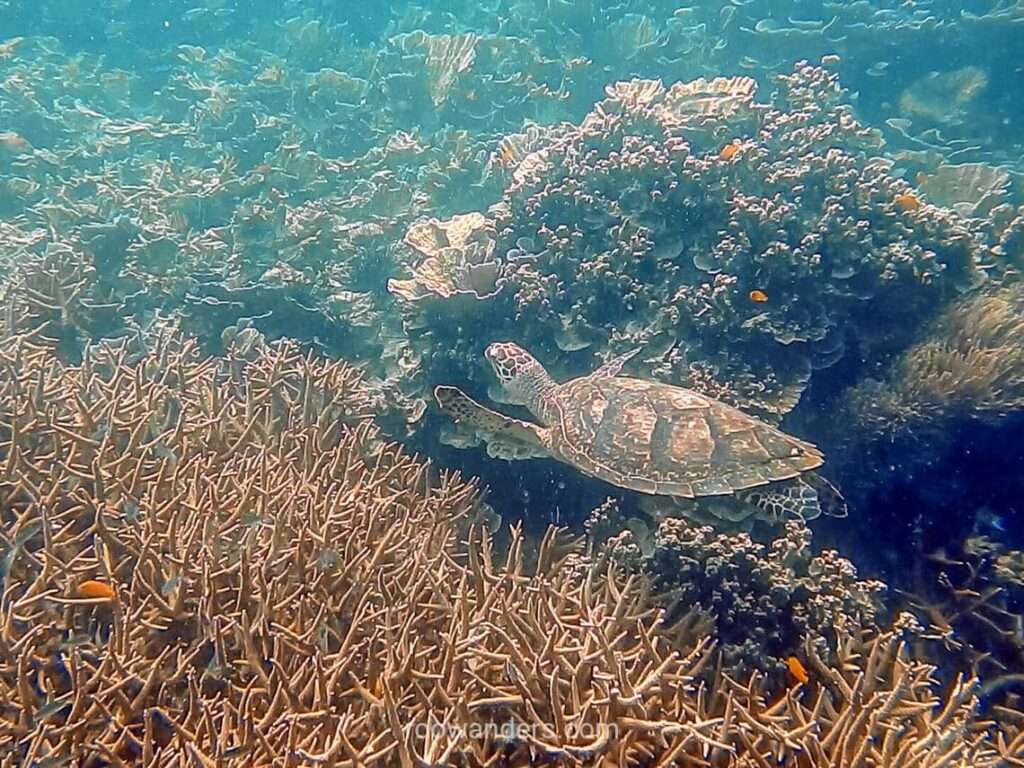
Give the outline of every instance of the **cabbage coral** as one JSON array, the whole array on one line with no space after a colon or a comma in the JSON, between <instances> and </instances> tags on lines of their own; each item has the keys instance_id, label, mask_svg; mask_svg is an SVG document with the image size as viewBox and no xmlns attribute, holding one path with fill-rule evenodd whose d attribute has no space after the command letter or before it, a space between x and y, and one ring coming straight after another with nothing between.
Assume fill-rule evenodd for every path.
<instances>
[{"instance_id":1,"label":"cabbage coral","mask_svg":"<svg viewBox=\"0 0 1024 768\"><path fill-rule=\"evenodd\" d=\"M722 533L709 526L694 525L681 518L665 518L651 532L637 526L638 520L630 521L631 531L620 533L599 546L614 557L651 577L657 591L671 596L677 619L686 613L710 625L730 668L778 671L781 658L794 649L808 644L824 655L835 626L851 629L875 627L885 585L879 581L859 579L854 565L834 550L812 553L810 531L802 521L788 521L780 535L766 545L746 533Z\"/></svg>"},{"instance_id":2,"label":"cabbage coral","mask_svg":"<svg viewBox=\"0 0 1024 768\"><path fill-rule=\"evenodd\" d=\"M851 337L856 337L864 357L910 343L912 327L978 281L983 241L973 222L934 205L901 206L910 189L878 155L879 136L855 121L833 72L801 62L792 74L780 77L778 95L759 101L754 80L744 77L704 79L667 85L652 79L615 83L580 123L556 126L531 138L528 150L511 170L503 201L487 210L499 271L498 294L487 309L495 321L480 329L463 327L459 316L436 315L428 333L410 340L429 369L457 363L469 378L476 376L476 358L460 358L498 336L541 350L558 348L566 377L592 367L592 359L643 346L649 373L660 379L710 389L710 393L776 418L793 406L814 372L842 360ZM459 344L447 343L455 325L460 326ZM886 338L879 339L878 325L886 325Z\"/></svg>"}]
</instances>

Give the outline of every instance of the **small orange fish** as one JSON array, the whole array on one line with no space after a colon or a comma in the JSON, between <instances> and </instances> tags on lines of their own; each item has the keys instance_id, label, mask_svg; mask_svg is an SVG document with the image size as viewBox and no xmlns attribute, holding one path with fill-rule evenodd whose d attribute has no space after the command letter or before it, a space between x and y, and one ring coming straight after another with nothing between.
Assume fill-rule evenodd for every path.
<instances>
[{"instance_id":1,"label":"small orange fish","mask_svg":"<svg viewBox=\"0 0 1024 768\"><path fill-rule=\"evenodd\" d=\"M787 669L789 673L795 681L801 684L807 684L810 679L808 672L804 666L797 657L791 655L786 660Z\"/></svg>"},{"instance_id":2,"label":"small orange fish","mask_svg":"<svg viewBox=\"0 0 1024 768\"><path fill-rule=\"evenodd\" d=\"M25 153L31 151L32 146L25 138L14 132L5 132L0 134L0 145L6 150L12 153Z\"/></svg>"},{"instance_id":3,"label":"small orange fish","mask_svg":"<svg viewBox=\"0 0 1024 768\"><path fill-rule=\"evenodd\" d=\"M510 144L502 143L499 147L496 160L498 165L502 167L510 167L514 162L516 158L516 154Z\"/></svg>"},{"instance_id":4,"label":"small orange fish","mask_svg":"<svg viewBox=\"0 0 1024 768\"><path fill-rule=\"evenodd\" d=\"M24 39L24 37L17 37L8 40L0 44L0 59L6 59L11 57L18 46Z\"/></svg>"},{"instance_id":5,"label":"small orange fish","mask_svg":"<svg viewBox=\"0 0 1024 768\"><path fill-rule=\"evenodd\" d=\"M894 202L897 208L904 212L911 212L919 210L922 204L915 194L909 193L905 193L896 196Z\"/></svg>"},{"instance_id":6,"label":"small orange fish","mask_svg":"<svg viewBox=\"0 0 1024 768\"><path fill-rule=\"evenodd\" d=\"M733 159L740 149L740 144L734 142L724 145L719 152L721 159L727 161Z\"/></svg>"},{"instance_id":7,"label":"small orange fish","mask_svg":"<svg viewBox=\"0 0 1024 768\"><path fill-rule=\"evenodd\" d=\"M748 294L749 300L755 303L765 303L770 299L765 291L758 289L753 289Z\"/></svg>"},{"instance_id":8,"label":"small orange fish","mask_svg":"<svg viewBox=\"0 0 1024 768\"><path fill-rule=\"evenodd\" d=\"M79 595L84 598L114 600L116 593L112 586L104 582L93 580L87 580L78 585L77 590Z\"/></svg>"}]
</instances>

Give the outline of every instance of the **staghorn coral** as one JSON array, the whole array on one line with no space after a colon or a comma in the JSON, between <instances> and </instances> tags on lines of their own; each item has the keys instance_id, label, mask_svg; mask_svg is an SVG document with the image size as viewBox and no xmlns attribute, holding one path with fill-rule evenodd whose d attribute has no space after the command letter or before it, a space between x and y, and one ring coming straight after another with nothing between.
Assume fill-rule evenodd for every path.
<instances>
[{"instance_id":1,"label":"staghorn coral","mask_svg":"<svg viewBox=\"0 0 1024 768\"><path fill-rule=\"evenodd\" d=\"M1014 689L1020 685L1020 671L1024 662L1024 554L980 531L985 517L983 513L976 522L974 531L963 541L927 554L915 553L912 583L900 594L907 608L919 617L924 629L913 641L918 658L929 654L942 659L947 678L953 669L980 679L982 696L989 702L1013 701Z\"/></svg>"},{"instance_id":2,"label":"staghorn coral","mask_svg":"<svg viewBox=\"0 0 1024 768\"><path fill-rule=\"evenodd\" d=\"M671 596L676 614L691 613L712 626L729 668L778 669L778 659L807 644L823 653L835 626L853 630L874 625L881 608L880 594L886 586L878 581L858 579L854 565L831 549L814 555L810 547L810 531L802 521L787 521L783 534L766 545L744 533L721 533L709 526L698 526L680 518L665 518L646 536L635 529L612 538L607 545L613 555L652 577L657 590Z\"/></svg>"},{"instance_id":3,"label":"staghorn coral","mask_svg":"<svg viewBox=\"0 0 1024 768\"><path fill-rule=\"evenodd\" d=\"M404 394L410 387L390 361L402 354L403 331L382 287L399 269L389 250L406 226L454 201L451 188L477 195L476 179L486 162L488 141L447 129L423 138L400 129L391 112L368 105L375 94L354 50L334 69L307 74L281 66L280 58L257 48L216 54L193 45L171 55L165 86L153 95L163 120L137 118L113 106L96 84L109 74L95 57L82 56L77 63L90 74L84 83L66 78L67 55L55 41L32 39L25 60L0 60L8 100L0 99L0 114L36 142L20 151L16 168L5 163L0 182L27 185L18 198L19 217L4 225L3 269L29 269L45 251L70 254L68 264L93 274L70 324L59 327L65 357L76 359L85 344L102 335L119 335L126 323L144 327L154 312L176 313L209 351L217 351L223 330L247 321L272 340L287 335L372 364L369 380L384 393L398 424L422 414L423 403ZM308 126L332 119L338 129L319 133Z\"/></svg>"},{"instance_id":4,"label":"staghorn coral","mask_svg":"<svg viewBox=\"0 0 1024 768\"><path fill-rule=\"evenodd\" d=\"M662 0L623 16L620 1L515 3L495 15L486 5L459 9L460 24L446 5L364 8L357 26L287 1L257 13L243 0L233 14L173 1L160 6L173 26L155 37L147 20L119 1L90 14L90 2L35 5L13 0L4 5L5 23L32 25L31 37L0 42L0 260L15 284L45 289L31 308L17 292L0 324L43 329L31 342L57 346L63 359L79 359L79 349L97 336L148 327L154 312L174 311L208 348L229 350L223 372L240 390L251 366L267 359L266 342L286 334L369 364L364 383L413 423L422 415L422 383L477 373L480 339L442 311L424 329L416 311L400 326L383 285L412 265L394 245L416 222L480 208L497 197L523 159L573 133L607 84L642 71L651 77L713 79L715 72L734 71L737 47L765 62L740 62L752 75L772 71L773 45L795 38L830 51L851 49L867 40L905 41L921 34L938 46L953 37L935 8L887 12L882 1L823 6L824 19L808 21L816 10L801 2L787 23L767 19L763 3L690 9ZM719 396L754 402L775 418L791 409L814 371L842 357L849 340L834 333L799 350L774 350L772 367L738 371L751 349L719 360L705 349L688 358L686 344L669 345L663 354L685 362L661 375L684 375ZM172 681L148 721L157 743L167 737L165 714L197 727L196 752L180 738L167 748L180 761L248 759L213 731L244 709L240 700L197 696L181 707ZM572 315L561 313L550 332L566 374L594 367L592 359L644 339L642 327L592 334ZM274 706L287 710L262 737L272 744L257 760L301 761L280 745L337 723L294 707L283 692ZM153 668L158 689L163 668L147 659L103 656L103 675L122 661L131 672L121 688L96 690L134 696ZM402 51L402 35L466 43L456 28L475 28L471 64L458 45L428 63L427 51ZM30 524L6 549L23 578L39 543ZM722 161L742 163L752 144L730 134L707 150ZM306 529L281 525L262 552L272 559ZM154 565L143 563L140 570L165 601L176 598L176 575L159 584ZM155 343L147 336L128 343L122 367L137 374L137 358ZM523 131L523 118L557 124L516 141L499 139L497 131ZM119 42L103 58L74 50L87 36ZM718 301L745 295L725 274L706 293ZM39 731L60 721L43 697L33 711ZM509 294L488 299L494 318L513 318ZM200 686L220 685L218 665L198 663ZM76 454L62 483L73 491L85 485ZM297 642L274 627L259 627L260 644ZM985 26L1012 30L1012 9L986 15ZM254 664L245 679L257 709L265 703ZM224 584L238 592L233 573L214 573L211 605ZM844 81L870 98L872 90L845 76L864 59L843 59ZM131 585L132 611L159 598ZM131 755L142 718L118 734ZM215 470L189 456L192 468L213 488ZM182 452L155 442L152 453L172 464ZM21 612L7 623L25 647ZM427 63L449 68L431 87ZM292 661L278 652L273 663L298 676ZM63 659L72 660L74 648L97 649L74 637ZM90 445L55 429L47 439ZM101 443L109 427L102 424L85 437ZM923 303L936 310L946 299L945 291ZM194 541L208 541L205 529L187 528ZM62 42L38 36L40 28L58 31ZM758 324L787 331L763 312ZM644 356L656 367L665 344ZM980 18L987 3L977 3L968 19ZM536 237L513 242L529 253ZM83 729L99 742L114 734ZM859 331L863 317L851 317L846 327ZM29 686L44 674L30 664ZM267 520L246 519L265 535ZM138 473L161 477L151 462ZM50 735L26 734L42 747ZM756 754L778 751L765 740ZM236 430L238 452L250 445ZM286 673L269 669L276 686ZM148 368L176 359L173 351ZM394 748L376 759L393 762ZM63 680L60 663L47 667Z\"/></svg>"},{"instance_id":5,"label":"staghorn coral","mask_svg":"<svg viewBox=\"0 0 1024 768\"><path fill-rule=\"evenodd\" d=\"M499 558L485 533L472 530L466 545L460 522L478 506L478 490L386 444L369 421L369 398L353 368L302 355L290 343L253 348L247 358L204 359L193 343L172 330L157 334L137 359L126 344L92 347L81 367L69 368L23 337L0 344L0 438L4 565L0 658L0 750L8 763L73 760L78 764L362 764L529 765L542 758L566 765L643 765L654 759L700 761L743 768L761 766L769 753L794 766L828 765L845 757L869 766L997 765L997 747L987 739L971 685L966 680L941 697L928 681L932 668L908 657L898 635L844 636L830 650L835 667L811 648L806 657L816 678L808 701L792 693L773 701L759 677L744 683L711 664L710 644L664 624L644 578L583 559L578 546L549 530L527 567L522 534L513 529L509 551ZM1021 753L1009 731L1000 744L1010 758Z\"/></svg>"},{"instance_id":6,"label":"staghorn coral","mask_svg":"<svg viewBox=\"0 0 1024 768\"><path fill-rule=\"evenodd\" d=\"M21 333L31 335L37 342L58 350L66 359L77 360L81 354L83 342L93 336L118 329L121 324L116 315L121 302L103 303L97 298L101 293L95 269L74 248L64 245L50 245L42 254L24 252L12 265L0 289L0 305L5 306L0 322L0 337Z\"/></svg>"}]
</instances>

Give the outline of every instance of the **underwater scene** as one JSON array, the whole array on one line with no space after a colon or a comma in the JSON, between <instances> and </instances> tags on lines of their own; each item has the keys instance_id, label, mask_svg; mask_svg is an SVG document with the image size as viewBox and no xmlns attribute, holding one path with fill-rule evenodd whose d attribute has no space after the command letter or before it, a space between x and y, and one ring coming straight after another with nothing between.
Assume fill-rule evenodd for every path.
<instances>
[{"instance_id":1,"label":"underwater scene","mask_svg":"<svg viewBox=\"0 0 1024 768\"><path fill-rule=\"evenodd\" d=\"M0 0L0 768L486 767L985 768L1024 766L1024 58L1022 0L401 0Z\"/></svg>"}]
</instances>

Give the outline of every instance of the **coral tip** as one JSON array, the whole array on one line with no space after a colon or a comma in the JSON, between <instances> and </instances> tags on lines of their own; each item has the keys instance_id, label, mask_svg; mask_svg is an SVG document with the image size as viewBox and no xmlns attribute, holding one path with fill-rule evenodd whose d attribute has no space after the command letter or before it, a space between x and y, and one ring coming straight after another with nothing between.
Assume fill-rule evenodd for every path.
<instances>
[{"instance_id":1,"label":"coral tip","mask_svg":"<svg viewBox=\"0 0 1024 768\"><path fill-rule=\"evenodd\" d=\"M769 297L768 297L767 293L759 289L754 289L749 292L748 296L749 300L755 303L766 303Z\"/></svg>"},{"instance_id":2,"label":"coral tip","mask_svg":"<svg viewBox=\"0 0 1024 768\"><path fill-rule=\"evenodd\" d=\"M910 212L919 210L921 207L921 203L917 196L911 193L905 193L903 194L897 195L894 201L897 208L904 212Z\"/></svg>"},{"instance_id":3,"label":"coral tip","mask_svg":"<svg viewBox=\"0 0 1024 768\"><path fill-rule=\"evenodd\" d=\"M87 580L78 585L77 591L81 597L91 599L100 599L113 600L115 597L115 591L112 586L104 582L93 580Z\"/></svg>"},{"instance_id":4,"label":"coral tip","mask_svg":"<svg viewBox=\"0 0 1024 768\"><path fill-rule=\"evenodd\" d=\"M810 679L809 675L806 669L797 657L793 656L789 656L786 660L787 669L789 673L795 681L801 684L807 684Z\"/></svg>"}]
</instances>

